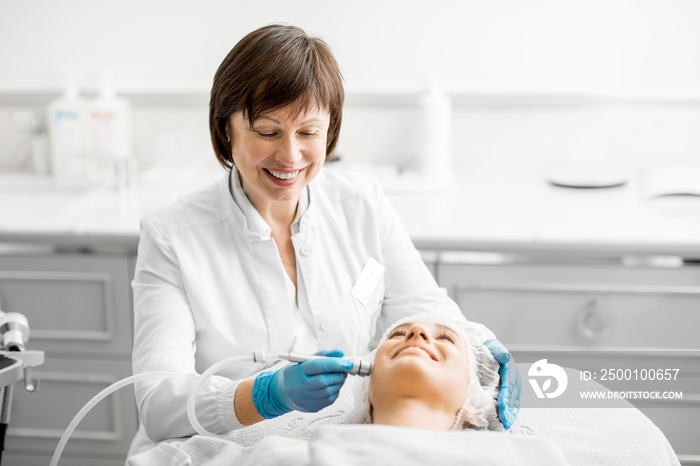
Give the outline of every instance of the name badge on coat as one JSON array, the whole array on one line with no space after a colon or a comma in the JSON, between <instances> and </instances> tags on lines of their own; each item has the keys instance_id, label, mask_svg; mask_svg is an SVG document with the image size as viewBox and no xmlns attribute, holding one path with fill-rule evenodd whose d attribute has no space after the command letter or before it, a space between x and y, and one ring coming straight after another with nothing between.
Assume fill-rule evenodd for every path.
<instances>
[{"instance_id":1,"label":"name badge on coat","mask_svg":"<svg viewBox=\"0 0 700 466\"><path fill-rule=\"evenodd\" d=\"M351 291L351 295L364 305L370 300L379 283L383 278L385 267L373 258L370 257L360 274L354 286Z\"/></svg>"}]
</instances>

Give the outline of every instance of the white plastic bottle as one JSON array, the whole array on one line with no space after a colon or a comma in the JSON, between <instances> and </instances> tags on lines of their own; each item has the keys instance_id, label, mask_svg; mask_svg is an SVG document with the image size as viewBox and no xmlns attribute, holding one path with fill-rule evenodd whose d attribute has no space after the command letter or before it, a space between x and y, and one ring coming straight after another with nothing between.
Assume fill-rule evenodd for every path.
<instances>
[{"instance_id":1,"label":"white plastic bottle","mask_svg":"<svg viewBox=\"0 0 700 466\"><path fill-rule=\"evenodd\" d=\"M76 76L75 72L68 72L65 91L63 96L51 102L48 108L48 120L51 157L51 170L55 183L60 186L68 187L79 186L85 184L86 166L85 162L86 148L86 102L79 96Z\"/></svg>"},{"instance_id":2,"label":"white plastic bottle","mask_svg":"<svg viewBox=\"0 0 700 466\"><path fill-rule=\"evenodd\" d=\"M132 111L132 106L127 100L116 95L112 74L106 71L103 76L102 90L99 96L89 103L88 113L89 133L89 145L88 156L90 160L90 170L92 178L104 185L116 188L120 198L120 211L124 214L128 214L135 204L135 170L133 140Z\"/></svg>"},{"instance_id":3,"label":"white plastic bottle","mask_svg":"<svg viewBox=\"0 0 700 466\"><path fill-rule=\"evenodd\" d=\"M133 157L132 112L131 105L127 100L116 95L112 74L105 71L103 78L102 88L98 97L90 102L88 111L89 131L89 156L91 160L97 167L111 171L116 161Z\"/></svg>"},{"instance_id":4,"label":"white plastic bottle","mask_svg":"<svg viewBox=\"0 0 700 466\"><path fill-rule=\"evenodd\" d=\"M452 179L451 146L451 126L452 114L451 101L449 97L440 86L437 78L433 77L430 81L427 90L420 98L420 105L423 122L422 127L424 131L423 146L421 150L419 172L426 178L425 182L446 188L451 184Z\"/></svg>"}]
</instances>

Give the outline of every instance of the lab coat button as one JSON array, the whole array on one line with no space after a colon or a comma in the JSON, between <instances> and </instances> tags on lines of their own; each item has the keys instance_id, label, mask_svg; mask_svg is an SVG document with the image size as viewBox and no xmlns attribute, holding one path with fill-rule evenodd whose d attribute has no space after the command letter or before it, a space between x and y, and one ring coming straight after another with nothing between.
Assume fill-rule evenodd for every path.
<instances>
[{"instance_id":1,"label":"lab coat button","mask_svg":"<svg viewBox=\"0 0 700 466\"><path fill-rule=\"evenodd\" d=\"M301 249L301 253L304 255L309 255L312 251L312 246L308 244L305 244Z\"/></svg>"},{"instance_id":2,"label":"lab coat button","mask_svg":"<svg viewBox=\"0 0 700 466\"><path fill-rule=\"evenodd\" d=\"M327 331L331 329L333 325L333 321L330 319L326 319L321 322L320 326L322 331Z\"/></svg>"}]
</instances>

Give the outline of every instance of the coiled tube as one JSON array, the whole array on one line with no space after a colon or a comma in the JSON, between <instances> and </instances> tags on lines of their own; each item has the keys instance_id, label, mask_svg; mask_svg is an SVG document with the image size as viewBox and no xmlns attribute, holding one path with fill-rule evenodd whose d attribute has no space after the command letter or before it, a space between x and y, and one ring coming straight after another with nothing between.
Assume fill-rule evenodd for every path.
<instances>
[{"instance_id":1,"label":"coiled tube","mask_svg":"<svg viewBox=\"0 0 700 466\"><path fill-rule=\"evenodd\" d=\"M260 350L250 354L234 356L223 360L209 367L201 376L195 385L189 392L186 410L189 421L197 433L204 436L217 437L226 437L226 435L219 435L208 431L197 421L195 411L196 397L202 386L208 378L227 366L248 361L257 362L274 361L282 359L298 362L316 358L321 356L307 356L290 353L285 353L266 355L264 351ZM87 402L71 421L61 437L48 466L57 466L66 444L77 426L92 408L107 396L128 385L138 382L160 379L182 374L178 372L160 371L156 372L149 372L130 376L114 383L100 392ZM350 373L355 375L366 376L371 372L372 366L366 361L357 358L353 359L355 366Z\"/></svg>"},{"instance_id":2,"label":"coiled tube","mask_svg":"<svg viewBox=\"0 0 700 466\"><path fill-rule=\"evenodd\" d=\"M177 372L158 371L144 373L130 376L114 383L100 392L87 402L71 421L61 437L48 466L57 466L66 444L77 426L92 408L98 404L101 400L125 386L138 382L160 379L181 374ZM188 399L187 412L188 418L197 432L203 435L213 436L217 435L207 431L198 423L194 410L196 395L204 382L214 373L229 365L245 361L261 362L266 360L264 351L258 351L247 355L240 355L226 359L210 367L202 376L197 384L191 391Z\"/></svg>"},{"instance_id":3,"label":"coiled tube","mask_svg":"<svg viewBox=\"0 0 700 466\"><path fill-rule=\"evenodd\" d=\"M57 466L58 462L68 440L77 426L87 413L98 403L104 398L123 387L136 382L158 379L179 374L174 372L148 372L131 376L114 383L97 394L77 413L64 432L55 450L49 466Z\"/></svg>"}]
</instances>

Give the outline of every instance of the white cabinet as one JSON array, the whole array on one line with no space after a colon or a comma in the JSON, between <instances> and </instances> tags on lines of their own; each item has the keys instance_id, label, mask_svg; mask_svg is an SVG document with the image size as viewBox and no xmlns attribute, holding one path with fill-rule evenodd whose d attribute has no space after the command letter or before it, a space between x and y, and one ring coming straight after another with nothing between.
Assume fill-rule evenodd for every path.
<instances>
[{"instance_id":1,"label":"white cabinet","mask_svg":"<svg viewBox=\"0 0 700 466\"><path fill-rule=\"evenodd\" d=\"M46 362L34 370L34 375L41 380L38 392L28 393L20 382L15 386L12 411L3 458L9 464L20 466L47 465L61 435L74 416L95 394L113 383L131 374L132 313L130 284L133 274L133 258L128 254L24 253L0 255L0 306L4 312L20 312L27 317L30 327L29 349L45 350ZM123 465L128 447L138 425L133 390L125 388L98 404L76 429L63 454L61 464L104 466Z\"/></svg>"},{"instance_id":2,"label":"white cabinet","mask_svg":"<svg viewBox=\"0 0 700 466\"><path fill-rule=\"evenodd\" d=\"M555 354L569 366L584 370L599 371L601 367L616 368L643 367L645 363L679 369L680 379L672 388L683 391L683 399L637 403L638 407L662 429L683 462L700 461L700 446L697 441L697 422L700 417L700 300L700 267L687 265L671 268L644 266L625 266L622 262L544 261L523 258L486 263L470 260L470 254L442 254L436 267L439 282L457 302L468 319L486 324L512 352L517 362L532 362Z\"/></svg>"},{"instance_id":3,"label":"white cabinet","mask_svg":"<svg viewBox=\"0 0 700 466\"><path fill-rule=\"evenodd\" d=\"M454 263L441 263L438 273L442 284L457 301L469 319L485 323L504 341L509 343L514 350L545 350L595 348L622 349L699 349L700 345L696 329L700 324L700 267L671 269L628 267L613 265L542 263L518 263L494 265L478 265Z\"/></svg>"}]
</instances>

